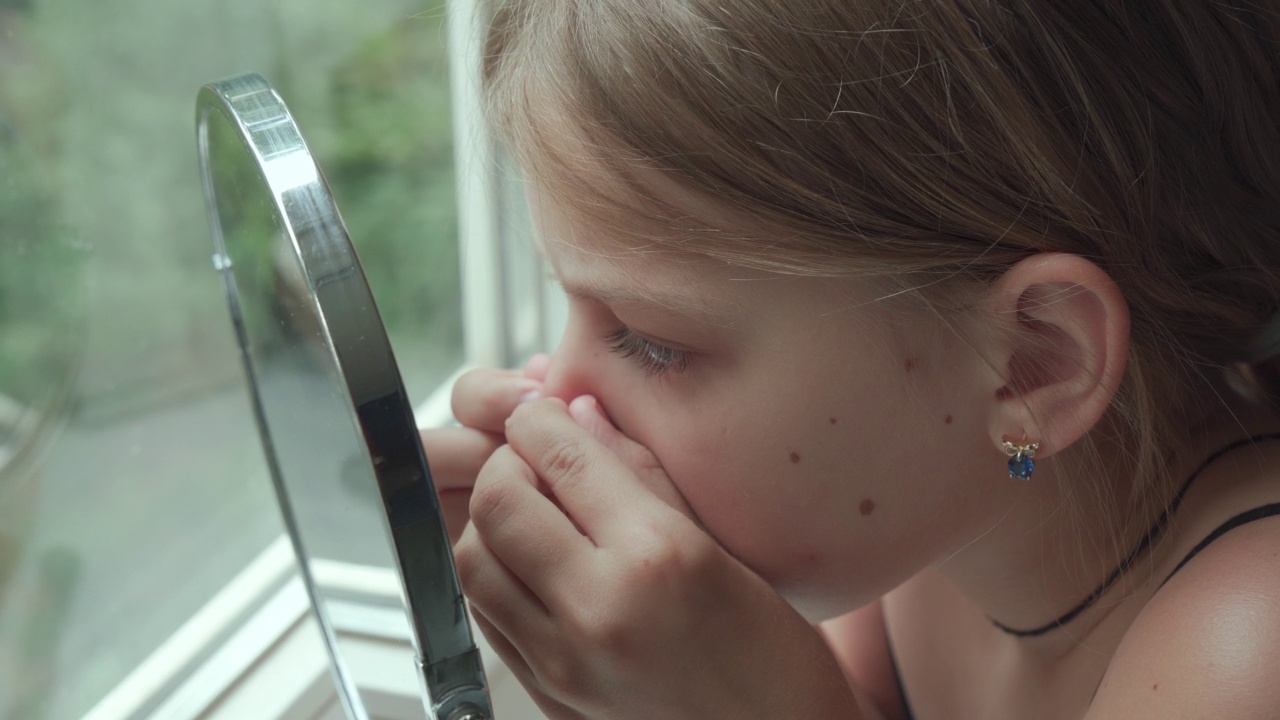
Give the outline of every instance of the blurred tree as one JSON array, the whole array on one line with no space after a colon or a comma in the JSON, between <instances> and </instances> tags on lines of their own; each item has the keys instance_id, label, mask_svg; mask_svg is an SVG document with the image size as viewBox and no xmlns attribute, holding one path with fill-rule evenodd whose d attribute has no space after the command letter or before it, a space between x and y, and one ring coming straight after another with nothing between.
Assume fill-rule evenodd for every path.
<instances>
[{"instance_id":1,"label":"blurred tree","mask_svg":"<svg viewBox=\"0 0 1280 720\"><path fill-rule=\"evenodd\" d=\"M449 79L441 10L411 17L364 44L348 61L339 65L331 79L331 97L335 120L343 130L323 163L388 329L394 334L450 338L461 337L459 265Z\"/></svg>"}]
</instances>

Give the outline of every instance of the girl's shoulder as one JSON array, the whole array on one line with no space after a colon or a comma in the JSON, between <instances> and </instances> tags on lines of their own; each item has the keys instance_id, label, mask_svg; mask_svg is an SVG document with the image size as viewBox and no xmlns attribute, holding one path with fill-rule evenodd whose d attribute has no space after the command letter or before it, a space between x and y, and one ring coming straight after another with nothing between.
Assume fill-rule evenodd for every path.
<instances>
[{"instance_id":1,"label":"girl's shoulder","mask_svg":"<svg viewBox=\"0 0 1280 720\"><path fill-rule=\"evenodd\" d=\"M1228 498L1184 529L1182 543L1161 583L1121 639L1086 719L1189 717L1274 718L1280 705L1280 604L1280 478Z\"/></svg>"}]
</instances>

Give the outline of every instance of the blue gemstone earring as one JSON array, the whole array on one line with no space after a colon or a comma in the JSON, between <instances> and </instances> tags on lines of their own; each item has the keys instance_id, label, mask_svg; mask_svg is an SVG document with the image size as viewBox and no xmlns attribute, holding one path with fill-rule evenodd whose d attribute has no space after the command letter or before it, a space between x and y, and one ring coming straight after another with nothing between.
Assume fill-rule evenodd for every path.
<instances>
[{"instance_id":1,"label":"blue gemstone earring","mask_svg":"<svg viewBox=\"0 0 1280 720\"><path fill-rule=\"evenodd\" d=\"M1021 443L1014 443L1006 438L1002 439L1004 452L1011 457L1007 464L1008 473L1011 478L1024 479L1030 479L1035 469L1034 457L1039 448L1039 443L1027 443L1024 435Z\"/></svg>"}]
</instances>

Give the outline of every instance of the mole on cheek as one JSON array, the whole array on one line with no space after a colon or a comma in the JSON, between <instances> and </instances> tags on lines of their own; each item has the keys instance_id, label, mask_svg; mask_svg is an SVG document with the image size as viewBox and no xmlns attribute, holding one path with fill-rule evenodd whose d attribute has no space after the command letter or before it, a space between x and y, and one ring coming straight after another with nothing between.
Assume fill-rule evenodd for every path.
<instances>
[{"instance_id":1,"label":"mole on cheek","mask_svg":"<svg viewBox=\"0 0 1280 720\"><path fill-rule=\"evenodd\" d=\"M793 451L790 455L790 459L793 464L797 464L801 462L801 458L799 454Z\"/></svg>"},{"instance_id":2,"label":"mole on cheek","mask_svg":"<svg viewBox=\"0 0 1280 720\"><path fill-rule=\"evenodd\" d=\"M945 416L944 422L947 426L953 424L954 420L953 415L949 414Z\"/></svg>"},{"instance_id":3,"label":"mole on cheek","mask_svg":"<svg viewBox=\"0 0 1280 720\"><path fill-rule=\"evenodd\" d=\"M873 500L868 497L861 502L859 509L862 516L869 516L875 511L875 504Z\"/></svg>"},{"instance_id":4,"label":"mole on cheek","mask_svg":"<svg viewBox=\"0 0 1280 720\"><path fill-rule=\"evenodd\" d=\"M834 417L830 417L832 418L829 418L829 423L832 425L836 425L838 422L838 418Z\"/></svg>"}]
</instances>

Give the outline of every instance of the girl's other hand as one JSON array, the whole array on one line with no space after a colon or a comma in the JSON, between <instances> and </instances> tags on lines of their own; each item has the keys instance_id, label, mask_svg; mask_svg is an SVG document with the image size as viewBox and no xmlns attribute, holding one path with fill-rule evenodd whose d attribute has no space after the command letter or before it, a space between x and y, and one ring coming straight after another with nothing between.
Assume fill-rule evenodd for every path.
<instances>
[{"instance_id":1,"label":"girl's other hand","mask_svg":"<svg viewBox=\"0 0 1280 720\"><path fill-rule=\"evenodd\" d=\"M420 434L451 541L456 544L468 520L471 491L480 469L496 449L505 443L504 424L519 403L538 397L551 359L545 354L531 358L522 370L476 369L463 374L455 384L452 393L452 410L461 427L423 429Z\"/></svg>"},{"instance_id":2,"label":"girl's other hand","mask_svg":"<svg viewBox=\"0 0 1280 720\"><path fill-rule=\"evenodd\" d=\"M517 407L506 425L507 444L496 451L481 470L472 499L472 519L455 550L460 578L480 628L546 714L556 720L739 717L861 717L849 686L818 632L761 579L729 555L703 529L653 454L613 428L593 398L579 397L569 407L557 400L542 400Z\"/></svg>"}]
</instances>

